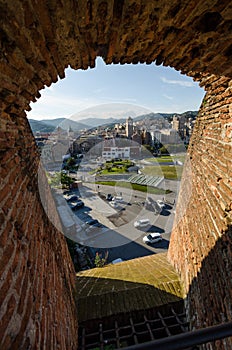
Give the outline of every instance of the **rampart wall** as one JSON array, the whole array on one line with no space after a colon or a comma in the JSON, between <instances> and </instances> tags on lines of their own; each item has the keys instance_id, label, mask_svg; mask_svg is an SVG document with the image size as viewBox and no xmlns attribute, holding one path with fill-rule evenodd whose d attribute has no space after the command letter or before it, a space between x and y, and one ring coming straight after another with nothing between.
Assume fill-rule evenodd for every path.
<instances>
[{"instance_id":1,"label":"rampart wall","mask_svg":"<svg viewBox=\"0 0 232 350\"><path fill-rule=\"evenodd\" d=\"M94 67L96 57L101 55L107 64L143 63L170 66L198 80L207 92L201 108L189 151L192 172L190 177L187 166L182 184L181 200L178 204L177 224L170 243L169 258L179 272L185 284L192 327L202 327L211 323L231 319L231 168L231 107L232 5L231 1L213 0L183 2L179 0L172 1L120 0L111 1L91 0L66 0L52 1L20 0L8 1L0 0L0 160L0 223L0 349L76 349L77 339L77 324L73 294L74 272L63 236L50 223L43 208L38 191L38 175L39 158L27 120L25 111L30 110L30 103L40 97L40 90L65 77L65 68L84 69Z\"/></svg>"}]
</instances>

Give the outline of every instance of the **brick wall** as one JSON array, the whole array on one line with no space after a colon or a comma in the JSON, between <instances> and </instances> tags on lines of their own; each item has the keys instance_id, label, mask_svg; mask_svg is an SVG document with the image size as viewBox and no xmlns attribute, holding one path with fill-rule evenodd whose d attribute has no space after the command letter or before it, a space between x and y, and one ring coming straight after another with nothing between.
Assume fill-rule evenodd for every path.
<instances>
[{"instance_id":1,"label":"brick wall","mask_svg":"<svg viewBox=\"0 0 232 350\"><path fill-rule=\"evenodd\" d=\"M1 131L0 201L1 205L0 212L1 227L0 232L0 349L26 349L30 348L39 349L76 349L77 337L76 310L73 297L74 289L74 271L63 235L52 226L48 219L40 200L37 187L38 175L38 163L39 159L28 123L23 114L11 116L4 114L4 124ZM50 206L52 205L52 197L49 198L49 190L45 188Z\"/></svg>"},{"instance_id":2,"label":"brick wall","mask_svg":"<svg viewBox=\"0 0 232 350\"><path fill-rule=\"evenodd\" d=\"M232 80L210 76L210 85L201 106L188 153L189 157L182 180L182 185L177 210L175 228L172 233L169 251L169 258L180 273L185 283L188 300L189 317L193 328L216 324L232 320L232 281L231 277L232 265L232 165L232 120L231 116L232 96ZM229 349L232 345L228 339Z\"/></svg>"},{"instance_id":3,"label":"brick wall","mask_svg":"<svg viewBox=\"0 0 232 350\"><path fill-rule=\"evenodd\" d=\"M231 1L206 0L202 2L195 0L187 2L164 0L151 1L143 0L88 1L59 0L18 0L10 1L0 0L1 21L0 26L0 178L0 223L0 335L1 349L22 349L33 348L56 349L71 349L76 347L76 324L75 309L72 295L73 281L73 270L64 239L50 223L40 202L37 181L38 158L24 111L30 110L30 103L40 97L39 90L65 76L64 70L69 65L75 69L86 69L95 65L96 56L102 56L106 63L134 63L143 62L174 67L200 81L208 91L200 112L190 148L192 175L188 177L188 168L182 186L182 199L186 198L187 208L172 236L169 257L185 281L193 327L211 323L212 319L220 314L219 320L231 318L229 303L231 289L229 275L230 268L231 232L229 227L231 216L231 109L231 89L227 78L217 78L214 74L232 78L231 59L231 23L232 11ZM204 307L205 298L215 307L211 315ZM216 273L218 282L213 278ZM180 210L184 200L179 205Z\"/></svg>"}]
</instances>

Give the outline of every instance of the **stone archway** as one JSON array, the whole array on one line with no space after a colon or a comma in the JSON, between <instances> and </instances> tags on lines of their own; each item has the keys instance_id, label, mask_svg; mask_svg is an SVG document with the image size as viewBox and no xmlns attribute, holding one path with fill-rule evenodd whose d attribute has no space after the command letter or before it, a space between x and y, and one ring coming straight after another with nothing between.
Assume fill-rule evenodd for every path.
<instances>
[{"instance_id":1,"label":"stone archway","mask_svg":"<svg viewBox=\"0 0 232 350\"><path fill-rule=\"evenodd\" d=\"M190 152L192 164L195 170L193 178L194 190L188 203L187 213L173 234L168 256L185 281L186 291L190 291L189 305L195 309L195 322L192 326L209 324L219 310L223 310L221 319L231 319L230 309L227 305L230 298L231 223L231 107L232 99L231 80L232 76L231 61L232 50L231 41L232 36L231 29L232 18L231 1L208 0L201 3L195 0L184 4L178 0L174 1L117 0L113 1L89 0L45 1L27 0L1 1L0 51L0 75L1 79L0 96L0 153L1 161L0 174L1 178L0 191L1 204L0 213L1 229L0 233L1 303L1 349L49 348L76 349L76 331L77 325L73 295L74 284L72 267L63 238L48 221L40 203L37 187L37 173L39 157L24 111L30 109L29 104L40 96L39 90L65 76L64 70L69 65L75 69L86 69L94 66L96 57L101 55L106 63L133 63L142 62L168 65L200 81L207 93L200 110L198 120L191 143ZM212 276L216 271L219 277L217 286L210 282L211 305L217 302L218 306L210 316L204 307L204 297L208 292L202 279L200 283L196 278L203 267ZM219 244L220 249L215 249L216 263L204 258ZM187 170L183 183L183 198L188 196ZM220 290L216 296L215 287ZM194 287L190 288L194 279Z\"/></svg>"}]
</instances>

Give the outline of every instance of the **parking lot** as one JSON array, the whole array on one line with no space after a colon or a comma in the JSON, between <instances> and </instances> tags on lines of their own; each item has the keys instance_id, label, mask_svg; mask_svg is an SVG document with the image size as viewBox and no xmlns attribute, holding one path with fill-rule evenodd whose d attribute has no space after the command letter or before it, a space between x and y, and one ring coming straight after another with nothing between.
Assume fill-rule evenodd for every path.
<instances>
[{"instance_id":1,"label":"parking lot","mask_svg":"<svg viewBox=\"0 0 232 350\"><path fill-rule=\"evenodd\" d=\"M113 208L108 201L90 187L83 187L79 195L79 199L85 204L73 212L81 228L75 235L75 241L80 244L87 247L94 258L96 252L108 253L108 262L118 258L123 260L127 260L148 255L167 251L169 245L170 235L174 218L174 210L173 205L168 204L160 214L155 213L154 210L146 208L146 193L124 191L122 195L123 199L118 205L117 208ZM143 242L143 237L151 232L159 232L162 236L162 241L151 244L147 244ZM134 228L134 221L140 218L148 218L151 224L144 228ZM112 187L106 186L100 190L106 195L112 193ZM153 200L161 199L160 195L152 195ZM94 221L94 225L88 224Z\"/></svg>"}]
</instances>

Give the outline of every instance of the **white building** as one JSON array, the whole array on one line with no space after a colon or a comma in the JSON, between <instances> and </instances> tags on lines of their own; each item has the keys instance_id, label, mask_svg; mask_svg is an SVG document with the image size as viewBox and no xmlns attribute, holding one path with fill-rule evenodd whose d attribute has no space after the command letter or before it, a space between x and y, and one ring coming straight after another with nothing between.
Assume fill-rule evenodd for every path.
<instances>
[{"instance_id":1,"label":"white building","mask_svg":"<svg viewBox=\"0 0 232 350\"><path fill-rule=\"evenodd\" d=\"M128 159L130 158L130 147L104 147L102 153L102 157L105 159L113 159L117 158Z\"/></svg>"},{"instance_id":2,"label":"white building","mask_svg":"<svg viewBox=\"0 0 232 350\"><path fill-rule=\"evenodd\" d=\"M157 142L161 143L161 134L160 130L154 129L150 131L151 136L152 140L152 145L154 146Z\"/></svg>"}]
</instances>

